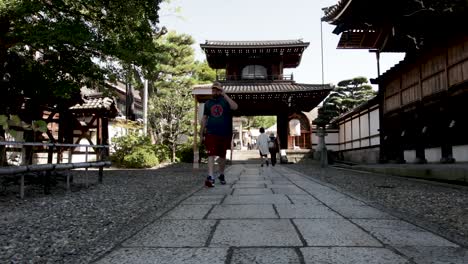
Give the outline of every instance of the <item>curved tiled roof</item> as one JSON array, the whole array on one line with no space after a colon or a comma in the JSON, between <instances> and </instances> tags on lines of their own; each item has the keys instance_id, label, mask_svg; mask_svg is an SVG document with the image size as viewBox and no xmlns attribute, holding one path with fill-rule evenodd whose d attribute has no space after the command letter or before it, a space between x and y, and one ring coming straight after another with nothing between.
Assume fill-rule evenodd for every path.
<instances>
[{"instance_id":1,"label":"curved tiled roof","mask_svg":"<svg viewBox=\"0 0 468 264\"><path fill-rule=\"evenodd\" d=\"M297 39L293 40L273 40L245 41L232 41L210 40L206 40L206 42L201 46L214 46L239 47L246 46L244 47L265 46L273 46L296 45L308 45L309 43L301 41L303 40L301 39Z\"/></svg>"},{"instance_id":2,"label":"curved tiled roof","mask_svg":"<svg viewBox=\"0 0 468 264\"><path fill-rule=\"evenodd\" d=\"M336 20L339 16L346 8L352 1L353 0L340 0L337 4L326 8L321 9L324 11L324 16L322 17L322 21L327 21L327 22L331 21Z\"/></svg>"},{"instance_id":3,"label":"curved tiled roof","mask_svg":"<svg viewBox=\"0 0 468 264\"><path fill-rule=\"evenodd\" d=\"M77 104L69 108L69 109L73 110L80 109L96 109L96 110L100 109L111 110L112 106L114 103L113 99L112 99L108 97L103 97L99 98L92 98L87 100L82 104Z\"/></svg>"},{"instance_id":4,"label":"curved tiled roof","mask_svg":"<svg viewBox=\"0 0 468 264\"><path fill-rule=\"evenodd\" d=\"M275 93L298 92L316 91L325 90L332 90L331 85L327 84L301 84L290 82L267 82L263 83L255 82L230 82L232 83L226 82L228 83L223 83L223 87L227 93L231 94L248 93Z\"/></svg>"}]
</instances>

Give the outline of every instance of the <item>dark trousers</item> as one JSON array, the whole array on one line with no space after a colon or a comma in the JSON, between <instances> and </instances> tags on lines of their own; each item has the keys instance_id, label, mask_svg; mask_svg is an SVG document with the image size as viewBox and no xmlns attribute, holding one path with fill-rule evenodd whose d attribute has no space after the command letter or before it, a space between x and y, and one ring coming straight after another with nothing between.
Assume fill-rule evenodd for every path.
<instances>
[{"instance_id":1,"label":"dark trousers","mask_svg":"<svg viewBox=\"0 0 468 264\"><path fill-rule=\"evenodd\" d=\"M275 165L277 161L277 156L276 158L277 154L276 156L277 150L275 149L271 149L270 147L269 151L271 156L271 162L273 166Z\"/></svg>"}]
</instances>

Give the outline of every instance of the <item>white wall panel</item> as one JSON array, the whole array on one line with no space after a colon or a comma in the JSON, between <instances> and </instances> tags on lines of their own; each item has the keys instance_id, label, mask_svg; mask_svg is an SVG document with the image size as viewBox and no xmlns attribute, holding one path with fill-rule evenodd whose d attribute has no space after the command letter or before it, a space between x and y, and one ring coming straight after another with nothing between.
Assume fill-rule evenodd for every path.
<instances>
[{"instance_id":1,"label":"white wall panel","mask_svg":"<svg viewBox=\"0 0 468 264\"><path fill-rule=\"evenodd\" d=\"M370 131L371 135L375 135L379 133L379 111L377 108L370 113Z\"/></svg>"},{"instance_id":2,"label":"white wall panel","mask_svg":"<svg viewBox=\"0 0 468 264\"><path fill-rule=\"evenodd\" d=\"M360 123L361 137L368 137L369 135L369 120L367 112L366 114L360 116Z\"/></svg>"},{"instance_id":3,"label":"white wall panel","mask_svg":"<svg viewBox=\"0 0 468 264\"><path fill-rule=\"evenodd\" d=\"M353 116L352 123L352 138L353 140L358 139L360 138L360 134L359 117L357 116L354 118Z\"/></svg>"},{"instance_id":4,"label":"white wall panel","mask_svg":"<svg viewBox=\"0 0 468 264\"><path fill-rule=\"evenodd\" d=\"M457 163L458 162L468 162L468 145L460 145L458 146L453 146L453 156Z\"/></svg>"},{"instance_id":5,"label":"white wall panel","mask_svg":"<svg viewBox=\"0 0 468 264\"><path fill-rule=\"evenodd\" d=\"M425 157L428 163L429 162L440 162L441 156L442 158L441 152L441 148L427 148L429 149L425 149Z\"/></svg>"},{"instance_id":6,"label":"white wall panel","mask_svg":"<svg viewBox=\"0 0 468 264\"><path fill-rule=\"evenodd\" d=\"M351 141L352 137L351 139L351 131L352 127L351 126L351 121L347 121L345 124L345 141Z\"/></svg>"}]
</instances>

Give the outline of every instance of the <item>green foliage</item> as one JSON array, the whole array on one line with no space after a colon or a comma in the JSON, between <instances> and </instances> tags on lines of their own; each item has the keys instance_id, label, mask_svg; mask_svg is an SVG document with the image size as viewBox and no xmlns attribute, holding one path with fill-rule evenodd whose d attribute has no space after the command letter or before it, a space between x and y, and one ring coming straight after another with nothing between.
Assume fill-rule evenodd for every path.
<instances>
[{"instance_id":1,"label":"green foliage","mask_svg":"<svg viewBox=\"0 0 468 264\"><path fill-rule=\"evenodd\" d=\"M177 158L180 162L184 162L189 163L193 162L193 146L191 145L186 144L182 146L178 149L176 154Z\"/></svg>"},{"instance_id":2,"label":"green foliage","mask_svg":"<svg viewBox=\"0 0 468 264\"><path fill-rule=\"evenodd\" d=\"M133 149L132 148L132 152L124 157L122 164L124 167L129 168L150 168L155 166L159 163L155 153L154 152L150 147L137 147Z\"/></svg>"},{"instance_id":3,"label":"green foliage","mask_svg":"<svg viewBox=\"0 0 468 264\"><path fill-rule=\"evenodd\" d=\"M216 71L210 67L209 66L206 60L202 62L196 61L195 64L194 72L193 73L193 77L198 84L213 83L216 79ZM219 70L218 73L220 75L224 75L225 71L224 68L223 70Z\"/></svg>"},{"instance_id":4,"label":"green foliage","mask_svg":"<svg viewBox=\"0 0 468 264\"><path fill-rule=\"evenodd\" d=\"M0 67L1 89L4 94L0 99L0 113L18 113L23 103L23 97L31 98L30 105L45 104L65 104L67 99L74 97L82 86L94 87L103 86L105 77L111 79L116 76L121 76L123 72L119 65L130 64L147 67L155 64L157 51L153 38L157 33L158 12L160 0L97 1L79 0L56 0L52 1L32 0L27 1L11 0L1 0L0 5Z\"/></svg>"},{"instance_id":5,"label":"green foliage","mask_svg":"<svg viewBox=\"0 0 468 264\"><path fill-rule=\"evenodd\" d=\"M181 162L192 163L193 161L193 154L194 156L193 149L193 145L191 144L185 144L180 148L179 148L176 155L177 155L177 159ZM199 156L200 160L206 159L208 157L204 144L200 144L199 147Z\"/></svg>"},{"instance_id":6,"label":"green foliage","mask_svg":"<svg viewBox=\"0 0 468 264\"><path fill-rule=\"evenodd\" d=\"M249 116L243 118L243 124L244 128L258 128L262 127L266 129L272 126L277 122L276 120L276 116Z\"/></svg>"},{"instance_id":7,"label":"green foliage","mask_svg":"<svg viewBox=\"0 0 468 264\"><path fill-rule=\"evenodd\" d=\"M329 124L332 119L341 115L368 101L376 95L376 93L368 83L367 77L357 77L352 79L339 82L338 85L323 102L322 106L318 110L318 117L312 122L319 127L324 127Z\"/></svg>"},{"instance_id":8,"label":"green foliage","mask_svg":"<svg viewBox=\"0 0 468 264\"><path fill-rule=\"evenodd\" d=\"M153 149L159 161L162 162L170 161L171 157L171 151L169 147L165 145L161 144L156 144Z\"/></svg>"},{"instance_id":9,"label":"green foliage","mask_svg":"<svg viewBox=\"0 0 468 264\"><path fill-rule=\"evenodd\" d=\"M112 148L116 151L112 154L111 159L115 162L119 164L123 164L125 156L130 155L134 149L139 148L146 148L154 152L152 149L152 146L150 138L138 134L133 132L127 135L113 138L112 143Z\"/></svg>"},{"instance_id":10,"label":"green foliage","mask_svg":"<svg viewBox=\"0 0 468 264\"><path fill-rule=\"evenodd\" d=\"M0 123L1 129L5 132L7 132L14 137L15 137L18 131L21 130L32 130L36 132L39 132L44 133L48 131L47 124L44 120L36 120L32 121L32 124L30 125L21 120L19 116L15 115L10 115L8 116L4 115L0 115Z\"/></svg>"},{"instance_id":11,"label":"green foliage","mask_svg":"<svg viewBox=\"0 0 468 264\"><path fill-rule=\"evenodd\" d=\"M170 32L158 40L159 49L163 52L159 55L161 59L153 71L158 77L151 87L157 87L157 91L153 89L149 102L149 123L152 129L158 135L158 144L168 145L172 152L171 161L175 162L177 149L184 143L181 140L183 135L188 135L192 132L193 108L192 85L196 82L193 78L193 73L195 70L194 55L194 51L191 46L194 42L193 38L188 35Z\"/></svg>"}]
</instances>

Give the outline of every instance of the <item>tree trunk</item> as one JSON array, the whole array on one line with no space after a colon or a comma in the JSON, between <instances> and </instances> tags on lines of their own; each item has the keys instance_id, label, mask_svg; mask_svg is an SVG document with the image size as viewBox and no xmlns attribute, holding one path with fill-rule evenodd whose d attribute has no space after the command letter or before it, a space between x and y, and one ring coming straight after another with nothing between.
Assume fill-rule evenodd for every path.
<instances>
[{"instance_id":1,"label":"tree trunk","mask_svg":"<svg viewBox=\"0 0 468 264\"><path fill-rule=\"evenodd\" d=\"M172 161L174 164L176 157L176 144L174 141L172 144Z\"/></svg>"}]
</instances>

